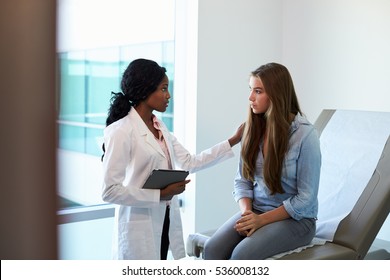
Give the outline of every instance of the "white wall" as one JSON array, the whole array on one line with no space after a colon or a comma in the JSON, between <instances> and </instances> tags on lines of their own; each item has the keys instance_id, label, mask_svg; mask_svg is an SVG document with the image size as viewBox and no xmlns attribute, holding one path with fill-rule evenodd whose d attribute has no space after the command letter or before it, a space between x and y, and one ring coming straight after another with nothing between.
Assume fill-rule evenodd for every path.
<instances>
[{"instance_id":1,"label":"white wall","mask_svg":"<svg viewBox=\"0 0 390 280\"><path fill-rule=\"evenodd\" d=\"M390 2L386 0L330 0L322 1L297 0L293 1L284 1L283 10L283 61L289 68L293 76L302 107L310 119L314 121L322 109L326 108L383 111L390 111L390 88L389 84L390 70Z\"/></svg>"}]
</instances>

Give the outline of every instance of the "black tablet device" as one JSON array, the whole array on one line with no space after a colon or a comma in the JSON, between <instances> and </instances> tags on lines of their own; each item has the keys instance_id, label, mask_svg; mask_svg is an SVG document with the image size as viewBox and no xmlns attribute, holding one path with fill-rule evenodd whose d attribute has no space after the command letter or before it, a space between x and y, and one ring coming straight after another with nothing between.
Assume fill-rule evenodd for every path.
<instances>
[{"instance_id":1,"label":"black tablet device","mask_svg":"<svg viewBox=\"0 0 390 280\"><path fill-rule=\"evenodd\" d=\"M155 169L148 178L143 187L143 188L150 189L162 189L166 187L167 185L178 182L183 181L184 181L189 174L189 171L181 170L158 169L157 169Z\"/></svg>"}]
</instances>

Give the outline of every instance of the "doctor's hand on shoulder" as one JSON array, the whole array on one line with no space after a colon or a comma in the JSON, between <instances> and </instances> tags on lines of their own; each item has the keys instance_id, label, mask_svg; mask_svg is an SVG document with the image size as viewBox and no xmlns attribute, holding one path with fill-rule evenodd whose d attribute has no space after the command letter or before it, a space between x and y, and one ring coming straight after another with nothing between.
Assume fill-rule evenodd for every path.
<instances>
[{"instance_id":1,"label":"doctor's hand on shoulder","mask_svg":"<svg viewBox=\"0 0 390 280\"><path fill-rule=\"evenodd\" d=\"M185 191L186 184L187 184L191 181L189 180L185 180L180 182L174 183L169 185L163 189L160 190L160 196L161 200L165 200L168 198L174 196L172 195L177 195Z\"/></svg>"},{"instance_id":2,"label":"doctor's hand on shoulder","mask_svg":"<svg viewBox=\"0 0 390 280\"><path fill-rule=\"evenodd\" d=\"M242 135L245 128L245 122L240 125L232 136L228 140L231 147L235 146L237 144L241 141Z\"/></svg>"}]
</instances>

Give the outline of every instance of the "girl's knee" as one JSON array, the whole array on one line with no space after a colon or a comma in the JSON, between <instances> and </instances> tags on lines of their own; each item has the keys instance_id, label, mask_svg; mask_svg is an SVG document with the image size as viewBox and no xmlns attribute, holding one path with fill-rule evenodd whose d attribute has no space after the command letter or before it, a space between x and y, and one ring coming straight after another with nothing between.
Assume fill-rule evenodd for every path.
<instances>
[{"instance_id":1,"label":"girl's knee","mask_svg":"<svg viewBox=\"0 0 390 280\"><path fill-rule=\"evenodd\" d=\"M229 258L226 256L228 253L225 248L226 246L225 242L219 238L215 238L211 237L205 242L204 247L203 255L204 259L209 260L221 260Z\"/></svg>"},{"instance_id":2,"label":"girl's knee","mask_svg":"<svg viewBox=\"0 0 390 280\"><path fill-rule=\"evenodd\" d=\"M204 259L210 259L208 260L215 259L216 259L213 253L214 252L216 251L214 242L212 238L210 238L205 242L203 250L203 255Z\"/></svg>"},{"instance_id":3,"label":"girl's knee","mask_svg":"<svg viewBox=\"0 0 390 280\"><path fill-rule=\"evenodd\" d=\"M241 248L237 248L237 246L233 251L230 259L233 260L248 260L249 258L249 257L245 250L241 250Z\"/></svg>"}]
</instances>

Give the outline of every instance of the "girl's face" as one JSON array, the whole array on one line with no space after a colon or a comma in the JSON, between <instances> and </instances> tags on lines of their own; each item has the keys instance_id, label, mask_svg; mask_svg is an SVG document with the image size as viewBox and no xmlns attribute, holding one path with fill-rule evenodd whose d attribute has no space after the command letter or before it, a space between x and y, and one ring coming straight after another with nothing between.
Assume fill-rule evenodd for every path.
<instances>
[{"instance_id":1,"label":"girl's face","mask_svg":"<svg viewBox=\"0 0 390 280\"><path fill-rule=\"evenodd\" d=\"M249 82L250 93L249 98L251 108L253 113L256 114L260 114L265 113L268 109L270 105L270 100L266 92L265 91L263 84L260 78L253 76L251 76Z\"/></svg>"},{"instance_id":2,"label":"girl's face","mask_svg":"<svg viewBox=\"0 0 390 280\"><path fill-rule=\"evenodd\" d=\"M150 94L146 100L146 104L153 110L155 110L159 112L165 112L167 107L168 107L170 96L170 94L168 90L169 81L167 76L165 76L161 83L158 86L156 91Z\"/></svg>"}]
</instances>

